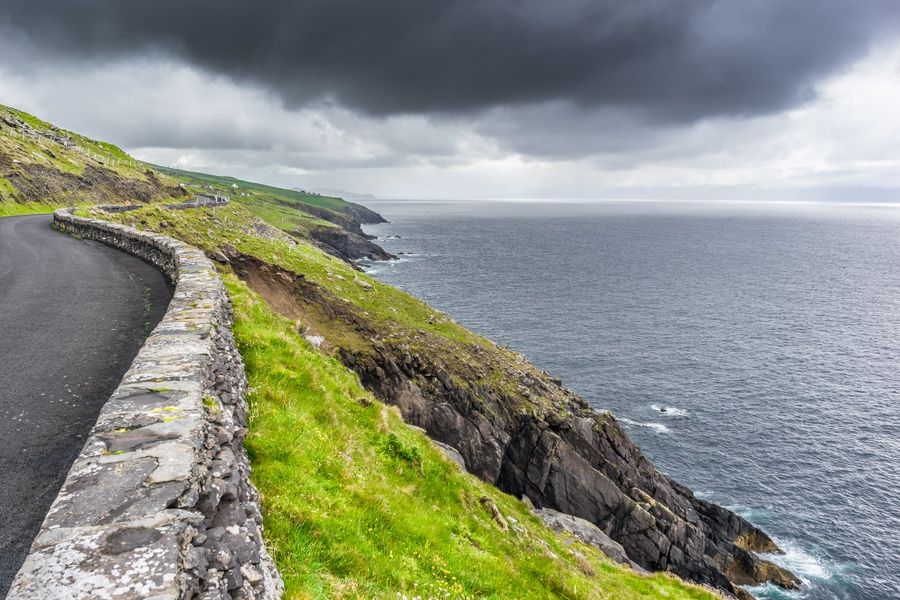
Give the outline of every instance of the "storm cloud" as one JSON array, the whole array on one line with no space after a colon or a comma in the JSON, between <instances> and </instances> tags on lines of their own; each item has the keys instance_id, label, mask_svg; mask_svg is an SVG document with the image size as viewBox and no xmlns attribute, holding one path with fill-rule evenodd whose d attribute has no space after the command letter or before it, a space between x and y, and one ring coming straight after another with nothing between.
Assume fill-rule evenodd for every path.
<instances>
[{"instance_id":1,"label":"storm cloud","mask_svg":"<svg viewBox=\"0 0 900 600\"><path fill-rule=\"evenodd\" d=\"M328 102L370 115L434 115L451 117L502 108L533 106L563 101L580 110L624 110L649 123L688 123L711 117L760 115L780 111L811 99L816 82L860 56L889 31L896 29L900 8L894 0L821 0L815 1L747 0L468 0L264 0L249 2L158 0L153 2L110 0L5 0L0 5L0 23L7 34L19 34L58 60L96 63L157 55L273 93L289 108Z\"/></svg>"},{"instance_id":2,"label":"storm cloud","mask_svg":"<svg viewBox=\"0 0 900 600\"><path fill-rule=\"evenodd\" d=\"M0 100L70 129L119 144L142 160L287 186L343 188L389 197L436 198L746 198L845 197L852 190L876 190L878 198L896 199L900 181L900 4L895 0L333 0L190 0L0 0Z\"/></svg>"}]
</instances>

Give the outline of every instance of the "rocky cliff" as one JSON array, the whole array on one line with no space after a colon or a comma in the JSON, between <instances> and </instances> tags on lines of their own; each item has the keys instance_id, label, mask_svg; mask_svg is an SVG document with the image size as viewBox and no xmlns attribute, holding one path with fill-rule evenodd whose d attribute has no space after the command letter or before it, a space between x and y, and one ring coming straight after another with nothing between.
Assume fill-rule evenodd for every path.
<instances>
[{"instance_id":1,"label":"rocky cliff","mask_svg":"<svg viewBox=\"0 0 900 600\"><path fill-rule=\"evenodd\" d=\"M388 260L396 258L379 246L371 241L368 236L350 231L341 227L320 227L310 231L310 236L320 248L332 255L349 262L365 258L372 260Z\"/></svg>"},{"instance_id":2,"label":"rocky cliff","mask_svg":"<svg viewBox=\"0 0 900 600\"><path fill-rule=\"evenodd\" d=\"M353 261L365 258L372 260L389 260L395 257L370 240L374 239L361 229L361 224L374 224L387 222L382 216L375 212L358 204L347 203L338 210L333 210L309 205L302 208L305 212L335 225L334 227L320 226L310 229L308 235L322 249L332 255L347 261Z\"/></svg>"},{"instance_id":3,"label":"rocky cliff","mask_svg":"<svg viewBox=\"0 0 900 600\"><path fill-rule=\"evenodd\" d=\"M786 588L796 588L800 581L787 570L757 556L757 552L779 552L777 545L763 532L731 511L695 497L691 491L657 470L611 414L594 412L581 398L562 387L560 381L530 365L523 357L496 347L450 340L423 328L400 335L397 327L389 326L307 278L246 255L232 255L235 271L288 316L301 316L320 330L337 327L342 331L326 344L379 398L398 407L408 422L424 429L431 438L459 452L469 472L511 494L529 499L535 506L585 519L622 547L629 560L649 570L667 570L689 580L707 584L739 597L750 597L739 585L771 582Z\"/></svg>"},{"instance_id":4,"label":"rocky cliff","mask_svg":"<svg viewBox=\"0 0 900 600\"><path fill-rule=\"evenodd\" d=\"M540 400L540 408L496 387L475 384L451 365L385 344L377 356L342 353L344 362L359 373L364 384L388 402L398 406L407 421L425 429L432 438L458 449L471 473L516 496L525 496L538 507L548 507L589 521L622 545L629 558L649 570L669 570L687 579L712 585L736 595L742 594L735 586L769 581L790 589L800 583L789 571L756 556L754 552L778 552L777 546L764 532L728 510L695 497L691 491L658 471L610 413L598 413L550 377L522 372L509 374L523 394Z\"/></svg>"}]
</instances>

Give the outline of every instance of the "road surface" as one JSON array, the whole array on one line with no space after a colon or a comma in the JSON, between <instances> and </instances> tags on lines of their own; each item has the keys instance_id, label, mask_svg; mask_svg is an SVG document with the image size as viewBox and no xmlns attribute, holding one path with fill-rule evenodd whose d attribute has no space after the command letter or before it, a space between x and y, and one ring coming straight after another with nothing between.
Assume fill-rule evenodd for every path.
<instances>
[{"instance_id":1,"label":"road surface","mask_svg":"<svg viewBox=\"0 0 900 600\"><path fill-rule=\"evenodd\" d=\"M172 293L161 273L141 260L101 244L77 239L50 229L50 215L33 216L0 218L0 598L4 598L48 509L103 406L136 355L147 333L160 321Z\"/></svg>"}]
</instances>

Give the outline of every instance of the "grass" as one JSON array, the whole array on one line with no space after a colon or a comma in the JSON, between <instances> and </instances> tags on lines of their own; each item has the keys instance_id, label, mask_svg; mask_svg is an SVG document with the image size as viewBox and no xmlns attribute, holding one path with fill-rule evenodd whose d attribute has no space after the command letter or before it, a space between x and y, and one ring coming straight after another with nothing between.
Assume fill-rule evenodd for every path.
<instances>
[{"instance_id":1,"label":"grass","mask_svg":"<svg viewBox=\"0 0 900 600\"><path fill-rule=\"evenodd\" d=\"M51 212L60 206L50 204L34 202L35 203L21 203L13 201L5 202L0 199L0 217L36 214L46 214Z\"/></svg>"},{"instance_id":2,"label":"grass","mask_svg":"<svg viewBox=\"0 0 900 600\"><path fill-rule=\"evenodd\" d=\"M46 123L19 111L0 106L0 113L11 114L18 117L39 131L50 132L67 136L72 140L74 147L67 148L45 137L32 137L13 135L13 130L4 127L0 136L0 151L11 161L15 160L24 163L38 164L66 174L81 175L88 165L102 166L113 171L119 176L144 179L144 169L142 164L135 161L115 145L95 141L77 134L57 129Z\"/></svg>"},{"instance_id":3,"label":"grass","mask_svg":"<svg viewBox=\"0 0 900 600\"><path fill-rule=\"evenodd\" d=\"M147 176L147 166L133 159L115 145L95 140L61 129L16 109L0 105L0 173L0 215L46 212L56 207L77 204L111 203L128 201L125 190L142 187L141 197L159 198L168 197L178 183L166 175L157 174L157 183ZM13 123L21 120L27 126L10 126L6 121ZM17 182L19 189L12 185L13 180ZM18 203L23 206L8 206Z\"/></svg>"},{"instance_id":4,"label":"grass","mask_svg":"<svg viewBox=\"0 0 900 600\"><path fill-rule=\"evenodd\" d=\"M341 209L349 204L341 198L320 195L320 194L296 190L289 190L243 180L227 176L221 176L154 165L148 165L156 170L174 177L193 187L200 189L210 185L216 190L231 194L244 192L271 201L283 201L289 204L305 204L335 210Z\"/></svg>"},{"instance_id":5,"label":"grass","mask_svg":"<svg viewBox=\"0 0 900 600\"><path fill-rule=\"evenodd\" d=\"M663 573L645 577L613 564L596 550L544 528L523 503L475 479L444 458L423 434L405 425L394 410L378 403L340 363L318 352L299 335L293 322L274 313L265 302L231 274L224 277L235 307L235 335L246 365L250 387L250 429L246 442L253 467L253 479L262 496L266 540L285 579L287 598L612 598L716 598L710 593ZM504 533L480 500L489 496L512 526Z\"/></svg>"},{"instance_id":6,"label":"grass","mask_svg":"<svg viewBox=\"0 0 900 600\"><path fill-rule=\"evenodd\" d=\"M114 215L94 212L92 216L116 221L173 235L205 250L217 250L229 243L240 251L299 274L357 307L370 319L383 326L401 326L406 329L420 329L461 342L491 345L487 341L458 325L420 300L353 269L345 262L325 254L309 242L281 234L261 237L253 227L258 224L255 212L240 201L220 208L179 211L172 211L158 205L152 205L136 211ZM89 212L83 211L79 214L87 216Z\"/></svg>"}]
</instances>

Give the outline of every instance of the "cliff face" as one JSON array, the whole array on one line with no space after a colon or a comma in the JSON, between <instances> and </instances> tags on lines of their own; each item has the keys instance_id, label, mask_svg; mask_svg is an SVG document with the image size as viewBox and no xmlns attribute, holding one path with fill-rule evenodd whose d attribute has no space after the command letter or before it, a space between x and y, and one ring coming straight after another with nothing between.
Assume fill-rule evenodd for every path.
<instances>
[{"instance_id":1,"label":"cliff face","mask_svg":"<svg viewBox=\"0 0 900 600\"><path fill-rule=\"evenodd\" d=\"M772 582L787 588L797 587L800 581L789 572L754 553L780 551L766 534L731 511L695 497L691 491L658 471L610 414L592 411L582 399L562 387L559 381L530 365L524 358L499 348L451 341L420 328L407 338L308 279L247 256L235 256L233 262L236 272L283 312L323 329L331 323L356 334L365 344L335 342L328 345L341 361L359 375L362 384L384 401L397 406L407 422L425 429L431 438L458 451L470 472L510 494L527 498L539 508L548 508L588 520L623 547L629 559L648 570L667 570L689 580L707 584L739 597L749 597L738 585Z\"/></svg>"},{"instance_id":2,"label":"cliff face","mask_svg":"<svg viewBox=\"0 0 900 600\"><path fill-rule=\"evenodd\" d=\"M364 384L386 401L398 406L407 421L425 429L431 438L457 448L471 473L516 496L525 496L538 507L546 507L591 521L622 546L630 559L649 570L669 570L682 577L722 589L736 595L742 593L735 585L771 582L791 589L800 582L789 572L756 556L753 552L778 552L776 544L763 532L732 512L694 497L691 491L658 471L610 414L593 411L580 398L561 388L549 377L523 375L517 382L524 392L548 402L546 410L536 412L515 397L493 388L473 385L449 365L434 364L431 357L412 356L397 348L382 346L380 355L364 357L345 352L341 359L359 373Z\"/></svg>"},{"instance_id":3,"label":"cliff face","mask_svg":"<svg viewBox=\"0 0 900 600\"><path fill-rule=\"evenodd\" d=\"M299 237L308 237L317 244L319 248L336 257L349 262L361 259L380 260L389 260L395 257L371 241L374 237L364 233L360 224L374 224L387 222L381 215L363 206L353 203L346 203L342 206L334 209L309 205L302 206L302 210L308 214L333 224L334 227L321 225L310 228L307 233L293 232ZM295 209L299 208L296 203L282 202L282 205Z\"/></svg>"},{"instance_id":4,"label":"cliff face","mask_svg":"<svg viewBox=\"0 0 900 600\"><path fill-rule=\"evenodd\" d=\"M332 255L349 262L365 258L372 260L389 260L395 257L373 242L365 235L349 231L341 227L320 227L310 231L310 236L320 248Z\"/></svg>"}]
</instances>

